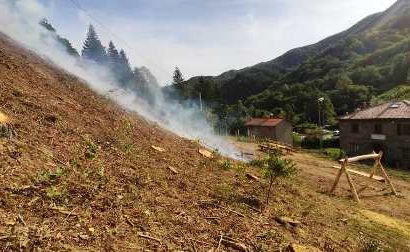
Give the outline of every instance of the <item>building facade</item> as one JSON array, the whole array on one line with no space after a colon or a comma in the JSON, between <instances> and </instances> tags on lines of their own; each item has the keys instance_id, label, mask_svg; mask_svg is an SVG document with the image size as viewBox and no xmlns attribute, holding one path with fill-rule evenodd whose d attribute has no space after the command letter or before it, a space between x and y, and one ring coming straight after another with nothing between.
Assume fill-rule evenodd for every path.
<instances>
[{"instance_id":1,"label":"building facade","mask_svg":"<svg viewBox=\"0 0 410 252\"><path fill-rule=\"evenodd\" d=\"M248 132L248 136L254 138L265 138L285 144L293 146L292 128L292 124L288 121L286 119L270 117L271 118L252 118L245 124L247 128Z\"/></svg>"},{"instance_id":2,"label":"building facade","mask_svg":"<svg viewBox=\"0 0 410 252\"><path fill-rule=\"evenodd\" d=\"M340 136L340 141L341 147L349 156L353 156L371 153L373 151L378 152L383 150L384 156L384 162L399 168L410 169L410 101L401 101L399 102L391 102L358 111L339 118Z\"/></svg>"}]
</instances>

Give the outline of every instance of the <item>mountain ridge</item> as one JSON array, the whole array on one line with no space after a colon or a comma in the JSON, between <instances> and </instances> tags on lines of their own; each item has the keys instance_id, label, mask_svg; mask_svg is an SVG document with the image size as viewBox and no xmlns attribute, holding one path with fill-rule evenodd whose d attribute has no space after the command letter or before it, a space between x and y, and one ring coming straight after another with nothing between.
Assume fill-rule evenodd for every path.
<instances>
[{"instance_id":1,"label":"mountain ridge","mask_svg":"<svg viewBox=\"0 0 410 252\"><path fill-rule=\"evenodd\" d=\"M384 24L389 20L385 20L391 17L390 15L391 11L396 13L403 9L406 4L410 4L410 0L397 0L393 5L386 10L381 12L375 13L368 16L358 22L351 27L343 31L330 36L319 41L315 43L304 46L297 47L289 50L283 54L273 59L240 69L235 69L229 70L214 77L219 77L234 72L239 72L253 68L263 67L270 64L284 68L289 68L291 69L300 64L302 62L298 61L297 63L288 61L292 61L286 58L293 58L295 54L300 54L300 51L308 49L318 50L322 50L326 48L328 44L343 37L358 33L364 30L370 25L380 25ZM376 22L380 17L384 18L378 22ZM308 57L303 57L305 61Z\"/></svg>"},{"instance_id":2,"label":"mountain ridge","mask_svg":"<svg viewBox=\"0 0 410 252\"><path fill-rule=\"evenodd\" d=\"M248 117L268 115L272 113L278 115L287 117L292 120L294 124L313 123L318 122L317 113L318 105L314 103L320 96L326 99L325 111L327 123L335 123L336 116L353 111L363 103L368 103L376 96L398 85L410 83L410 42L409 38L410 30L410 0L398 0L385 11L369 15L348 29L310 45L293 49L272 60L238 70L231 70L216 76L194 77L186 81L184 94L189 98L196 98L199 92L209 91L210 87L218 89L209 98L202 96L211 104L211 108L218 116L221 124L227 116L232 123L231 131L235 132L242 123ZM242 116L238 116L238 107L242 107L241 112ZM301 103L299 97L304 97L305 101ZM215 107L215 101L220 102Z\"/></svg>"}]
</instances>

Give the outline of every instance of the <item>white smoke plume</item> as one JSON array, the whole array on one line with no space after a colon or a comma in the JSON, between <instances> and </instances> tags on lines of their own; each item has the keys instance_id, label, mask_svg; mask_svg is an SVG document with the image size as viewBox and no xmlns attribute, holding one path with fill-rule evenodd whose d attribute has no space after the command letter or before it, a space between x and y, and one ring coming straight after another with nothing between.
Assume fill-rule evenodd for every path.
<instances>
[{"instance_id":1,"label":"white smoke plume","mask_svg":"<svg viewBox=\"0 0 410 252\"><path fill-rule=\"evenodd\" d=\"M155 99L154 104L148 102L140 97L134 92L120 88L120 86L110 74L108 70L98 66L81 66L77 59L67 54L51 33L47 33L47 31L38 24L41 19L48 16L48 10L36 0L0 0L0 31L4 33L22 45L35 52L39 55L48 59L58 66L84 80L93 90L102 95L108 96L127 110L136 112L147 119L157 123L162 127L180 136L199 141L203 144L214 149L217 149L221 154L234 159L240 159L239 151L222 137L215 134L213 128L195 105L188 108L177 103L167 100L159 89L154 90L155 94Z\"/></svg>"}]
</instances>

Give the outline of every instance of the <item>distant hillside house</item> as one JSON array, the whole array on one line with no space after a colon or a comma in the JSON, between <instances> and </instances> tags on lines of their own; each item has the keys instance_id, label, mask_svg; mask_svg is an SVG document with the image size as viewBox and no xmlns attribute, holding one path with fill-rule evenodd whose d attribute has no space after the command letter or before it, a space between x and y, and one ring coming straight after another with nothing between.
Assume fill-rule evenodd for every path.
<instances>
[{"instance_id":1,"label":"distant hillside house","mask_svg":"<svg viewBox=\"0 0 410 252\"><path fill-rule=\"evenodd\" d=\"M289 145L293 146L292 128L292 124L285 119L280 118L276 118L272 116L268 118L253 118L248 121L245 125L247 128L249 137L262 138L266 138Z\"/></svg>"},{"instance_id":2,"label":"distant hillside house","mask_svg":"<svg viewBox=\"0 0 410 252\"><path fill-rule=\"evenodd\" d=\"M390 164L400 168L410 168L410 101L404 100L402 101L385 103L374 107L366 108L339 118L340 136L340 144L347 154L351 156L369 153L373 151L383 151L385 160Z\"/></svg>"}]
</instances>

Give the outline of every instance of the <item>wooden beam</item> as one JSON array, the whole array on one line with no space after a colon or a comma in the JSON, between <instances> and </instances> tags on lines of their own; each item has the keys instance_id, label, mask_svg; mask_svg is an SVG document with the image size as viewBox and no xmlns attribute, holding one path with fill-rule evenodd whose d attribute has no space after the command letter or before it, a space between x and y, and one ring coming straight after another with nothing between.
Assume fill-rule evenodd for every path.
<instances>
[{"instance_id":1,"label":"wooden beam","mask_svg":"<svg viewBox=\"0 0 410 252\"><path fill-rule=\"evenodd\" d=\"M347 162L345 159L344 162L343 161L342 166L339 171L337 175L333 185L330 191L329 192L330 196L333 193L336 188L341 176L344 171L346 164L347 166Z\"/></svg>"},{"instance_id":2,"label":"wooden beam","mask_svg":"<svg viewBox=\"0 0 410 252\"><path fill-rule=\"evenodd\" d=\"M381 171L383 175L386 179L392 190L393 194L397 196L398 195L397 192L394 187L385 170L380 161L381 160L378 160L379 166Z\"/></svg>"},{"instance_id":3,"label":"wooden beam","mask_svg":"<svg viewBox=\"0 0 410 252\"><path fill-rule=\"evenodd\" d=\"M348 158L348 162L355 162L368 159L375 159L380 157L380 154L374 153L371 154L363 155L350 158ZM343 162L344 159L340 159L342 160L339 160L339 162Z\"/></svg>"},{"instance_id":4,"label":"wooden beam","mask_svg":"<svg viewBox=\"0 0 410 252\"><path fill-rule=\"evenodd\" d=\"M365 177L371 178L380 182L385 182L385 178L384 178L380 176L369 174L365 172L357 171L358 170L347 169L347 171L352 173L358 175ZM337 166L332 166L332 168L339 169L340 171L341 167Z\"/></svg>"},{"instance_id":5,"label":"wooden beam","mask_svg":"<svg viewBox=\"0 0 410 252\"><path fill-rule=\"evenodd\" d=\"M351 178L349 173L346 169L345 167L344 172L345 174L347 179L352 192L353 198L354 198L356 202L360 203L360 200L358 194Z\"/></svg>"}]
</instances>

